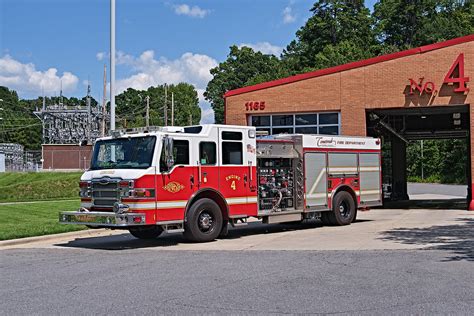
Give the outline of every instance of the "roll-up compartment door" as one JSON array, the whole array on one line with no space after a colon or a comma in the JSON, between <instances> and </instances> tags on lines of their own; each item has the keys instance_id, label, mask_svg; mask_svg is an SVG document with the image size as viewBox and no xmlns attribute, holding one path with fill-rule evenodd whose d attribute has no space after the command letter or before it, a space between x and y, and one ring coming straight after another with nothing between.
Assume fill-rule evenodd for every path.
<instances>
[{"instance_id":1,"label":"roll-up compartment door","mask_svg":"<svg viewBox=\"0 0 474 316\"><path fill-rule=\"evenodd\" d=\"M329 159L328 170L330 177L336 177L357 176L358 171L357 168L357 153L329 153Z\"/></svg>"},{"instance_id":2,"label":"roll-up compartment door","mask_svg":"<svg viewBox=\"0 0 474 316\"><path fill-rule=\"evenodd\" d=\"M306 153L304 157L305 165L305 182L306 206L308 207L327 206L327 188L326 157L326 153Z\"/></svg>"}]
</instances>

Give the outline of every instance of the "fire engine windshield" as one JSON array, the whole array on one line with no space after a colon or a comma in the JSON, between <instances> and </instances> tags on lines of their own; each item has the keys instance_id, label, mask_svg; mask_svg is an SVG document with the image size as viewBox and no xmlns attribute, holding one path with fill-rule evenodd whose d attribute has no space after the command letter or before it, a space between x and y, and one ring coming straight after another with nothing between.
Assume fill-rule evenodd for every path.
<instances>
[{"instance_id":1,"label":"fire engine windshield","mask_svg":"<svg viewBox=\"0 0 474 316\"><path fill-rule=\"evenodd\" d=\"M101 140L96 142L93 153L93 158L91 164L91 170L104 169L145 169L151 166L156 141L156 137L152 136L148 136L144 137L138 137L122 138L107 140Z\"/></svg>"}]
</instances>

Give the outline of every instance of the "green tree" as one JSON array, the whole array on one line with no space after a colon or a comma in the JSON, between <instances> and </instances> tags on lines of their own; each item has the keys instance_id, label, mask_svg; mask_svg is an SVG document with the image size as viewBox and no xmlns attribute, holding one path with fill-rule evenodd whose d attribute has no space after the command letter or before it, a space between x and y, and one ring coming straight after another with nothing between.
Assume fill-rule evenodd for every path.
<instances>
[{"instance_id":1,"label":"green tree","mask_svg":"<svg viewBox=\"0 0 474 316\"><path fill-rule=\"evenodd\" d=\"M41 148L42 135L41 122L34 116L33 112L36 108L38 101L36 100L20 100L16 91L10 90L6 87L0 86L0 113L0 143L17 143L22 145L29 150L37 150Z\"/></svg>"},{"instance_id":2,"label":"green tree","mask_svg":"<svg viewBox=\"0 0 474 316\"><path fill-rule=\"evenodd\" d=\"M382 0L374 5L375 28L379 39L383 44L401 49L406 49L412 47L416 47L466 35L474 33L474 9L471 0Z\"/></svg>"},{"instance_id":3,"label":"green tree","mask_svg":"<svg viewBox=\"0 0 474 316\"><path fill-rule=\"evenodd\" d=\"M133 127L141 127L145 126L146 107L147 97L149 97L150 109L149 113L150 117L150 125L160 126L171 125L172 109L172 95L174 95L174 125L177 126L199 124L201 117L201 110L198 104L199 102L197 91L192 85L185 83L180 83L175 85L161 85L150 87L146 90L136 90L131 87L116 97L117 113L117 120L118 126L130 128ZM164 119L165 103L167 110L167 123L166 125Z\"/></svg>"},{"instance_id":4,"label":"green tree","mask_svg":"<svg viewBox=\"0 0 474 316\"><path fill-rule=\"evenodd\" d=\"M239 48L235 45L230 47L230 51L226 60L210 71L214 78L208 84L204 96L211 104L215 114L215 119L216 123L223 123L224 119L224 103L223 96L227 91L238 88L280 78L289 75L289 71L284 67L279 59L273 55L267 55L260 52L256 52L252 49L248 47Z\"/></svg>"},{"instance_id":5,"label":"green tree","mask_svg":"<svg viewBox=\"0 0 474 316\"><path fill-rule=\"evenodd\" d=\"M290 69L299 72L316 68L318 69L372 56L377 47L374 33L372 29L373 21L369 10L365 6L363 0L320 0L315 3L311 9L312 15L305 24L296 32L296 39L289 44L281 56Z\"/></svg>"}]
</instances>

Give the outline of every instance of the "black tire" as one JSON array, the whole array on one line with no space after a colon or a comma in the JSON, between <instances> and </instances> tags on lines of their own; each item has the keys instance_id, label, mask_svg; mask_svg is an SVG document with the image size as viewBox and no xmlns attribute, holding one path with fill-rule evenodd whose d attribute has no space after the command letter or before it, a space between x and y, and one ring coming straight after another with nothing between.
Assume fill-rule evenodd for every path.
<instances>
[{"instance_id":1,"label":"black tire","mask_svg":"<svg viewBox=\"0 0 474 316\"><path fill-rule=\"evenodd\" d=\"M223 219L221 211L218 205L213 200L206 198L202 198L193 204L188 211L186 217L184 237L189 240L195 242L207 242L215 240L218 237L222 230L223 224Z\"/></svg>"},{"instance_id":2,"label":"black tire","mask_svg":"<svg viewBox=\"0 0 474 316\"><path fill-rule=\"evenodd\" d=\"M163 231L163 229L159 226L143 226L145 227L141 227L131 228L129 230L130 234L139 239L154 239L161 235Z\"/></svg>"},{"instance_id":3,"label":"black tire","mask_svg":"<svg viewBox=\"0 0 474 316\"><path fill-rule=\"evenodd\" d=\"M228 234L228 220L224 220L223 223L222 228L220 232L219 237L221 237L222 238L227 236Z\"/></svg>"},{"instance_id":4,"label":"black tire","mask_svg":"<svg viewBox=\"0 0 474 316\"><path fill-rule=\"evenodd\" d=\"M348 225L353 221L356 214L356 205L354 200L351 194L345 191L341 191L336 194L333 200L333 210L327 213L327 218L331 225L339 226Z\"/></svg>"}]
</instances>

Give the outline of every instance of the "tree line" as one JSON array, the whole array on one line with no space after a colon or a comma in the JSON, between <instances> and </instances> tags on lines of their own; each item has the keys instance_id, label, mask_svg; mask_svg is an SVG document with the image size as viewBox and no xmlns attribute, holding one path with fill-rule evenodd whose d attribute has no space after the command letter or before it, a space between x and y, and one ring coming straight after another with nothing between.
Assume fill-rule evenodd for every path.
<instances>
[{"instance_id":1,"label":"tree line","mask_svg":"<svg viewBox=\"0 0 474 316\"><path fill-rule=\"evenodd\" d=\"M146 100L149 96L149 124L158 126L171 125L173 116L175 126L199 124L201 117L201 110L199 106L198 93L193 85L186 83L180 83L175 85L159 85L150 87L146 90L138 90L130 88L116 96L116 128L129 128L145 126L146 108ZM20 99L16 91L0 86L0 143L17 143L23 145L26 150L40 150L42 142L42 125L40 120L35 116L33 112L42 108L43 104L43 96L35 99ZM45 97L46 106L62 103L65 106L87 106L87 96L80 98L62 96L64 97ZM99 103L91 96L91 106L95 107ZM164 120L165 110L167 108L167 125ZM174 101L174 115L172 115L172 101ZM108 112L110 108L110 103L106 104Z\"/></svg>"}]
</instances>

